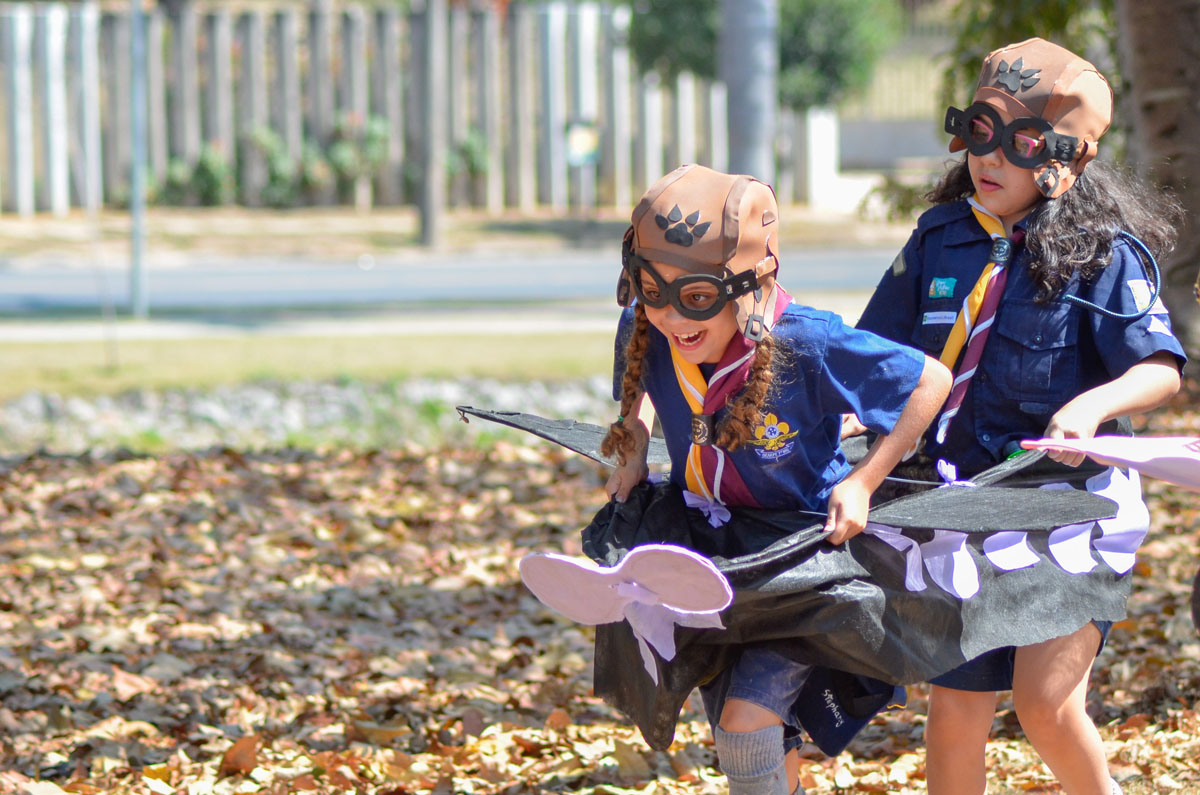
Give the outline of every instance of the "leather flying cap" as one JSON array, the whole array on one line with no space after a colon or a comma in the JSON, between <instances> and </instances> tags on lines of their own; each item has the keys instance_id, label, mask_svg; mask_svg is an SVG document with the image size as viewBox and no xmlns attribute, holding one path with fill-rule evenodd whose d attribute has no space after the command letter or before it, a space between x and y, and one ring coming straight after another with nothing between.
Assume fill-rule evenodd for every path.
<instances>
[{"instance_id":1,"label":"leather flying cap","mask_svg":"<svg viewBox=\"0 0 1200 795\"><path fill-rule=\"evenodd\" d=\"M725 174L700 165L683 165L660 179L642 197L631 215L632 250L645 260L675 266L692 273L724 277L752 270L758 278L758 288L735 299L735 311L741 333L756 341L769 327L776 297L775 276L778 269L778 207L772 188L750 176Z\"/></svg>"},{"instance_id":2,"label":"leather flying cap","mask_svg":"<svg viewBox=\"0 0 1200 795\"><path fill-rule=\"evenodd\" d=\"M1012 118L1037 117L1051 124L1056 133L1077 137L1080 142L1075 158L1068 163L1054 159L1032 169L1036 185L1047 198L1055 198L1067 191L1098 151L1098 140L1108 129L1112 119L1113 97L1110 85L1094 65L1064 48L1040 38L1033 38L992 51L985 59L972 102L983 102L1009 114ZM965 142L955 135L949 146L951 153L965 149Z\"/></svg>"}]
</instances>

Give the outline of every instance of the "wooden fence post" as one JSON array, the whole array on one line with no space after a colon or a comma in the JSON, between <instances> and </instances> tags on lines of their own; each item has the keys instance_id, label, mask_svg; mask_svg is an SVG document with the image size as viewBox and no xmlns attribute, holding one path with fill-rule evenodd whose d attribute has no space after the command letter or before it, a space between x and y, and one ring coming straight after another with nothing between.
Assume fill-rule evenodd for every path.
<instances>
[{"instance_id":1,"label":"wooden fence post","mask_svg":"<svg viewBox=\"0 0 1200 795\"><path fill-rule=\"evenodd\" d=\"M778 202L782 205L795 203L797 196L797 142L796 135L798 123L796 110L781 108L778 115L779 133L777 140L776 156L779 164L774 188Z\"/></svg>"},{"instance_id":2,"label":"wooden fence post","mask_svg":"<svg viewBox=\"0 0 1200 795\"><path fill-rule=\"evenodd\" d=\"M40 207L60 216L68 213L70 196L69 175L67 102L65 65L67 26L67 7L60 4L38 5L35 30L37 71L40 77L39 86L42 95L41 110L41 137L44 168Z\"/></svg>"},{"instance_id":3,"label":"wooden fence post","mask_svg":"<svg viewBox=\"0 0 1200 795\"><path fill-rule=\"evenodd\" d=\"M729 147L726 87L723 82L715 81L710 84L707 94L706 113L707 144L706 157L707 165L715 170L727 172L729 160Z\"/></svg>"},{"instance_id":4,"label":"wooden fence post","mask_svg":"<svg viewBox=\"0 0 1200 795\"><path fill-rule=\"evenodd\" d=\"M147 111L147 137L149 166L155 183L160 184L166 175L169 159L168 134L168 118L166 108L166 92L164 66L164 17L162 9L157 6L146 11L145 20Z\"/></svg>"},{"instance_id":5,"label":"wooden fence post","mask_svg":"<svg viewBox=\"0 0 1200 795\"><path fill-rule=\"evenodd\" d=\"M32 75L31 65L33 30L33 18L31 6L11 3L0 8L4 12L2 37L4 54L8 65L6 72L6 103L8 150L8 166L5 183L7 190L7 207L23 216L31 216L35 210Z\"/></svg>"},{"instance_id":6,"label":"wooden fence post","mask_svg":"<svg viewBox=\"0 0 1200 795\"><path fill-rule=\"evenodd\" d=\"M535 128L536 122L533 85L534 53L533 9L522 3L513 3L508 6L508 31L509 71L508 112L510 120L507 154L506 203L524 212L530 212L536 204L537 182L537 167L535 161Z\"/></svg>"},{"instance_id":7,"label":"wooden fence post","mask_svg":"<svg viewBox=\"0 0 1200 795\"><path fill-rule=\"evenodd\" d=\"M474 55L469 48L469 26L470 22L468 10L459 4L452 4L449 11L448 82L448 140L453 153L450 158L453 170L450 174L448 204L454 208L468 203L469 164L466 160L468 140L471 130L469 115L469 59Z\"/></svg>"},{"instance_id":8,"label":"wooden fence post","mask_svg":"<svg viewBox=\"0 0 1200 795\"><path fill-rule=\"evenodd\" d=\"M408 175L409 185L415 193L412 198L415 204L420 202L420 184L422 169L421 159L424 155L425 107L424 93L426 89L426 54L424 50L426 37L425 18L425 0L410 0L409 11L406 17L408 56L408 66L405 76L405 91L403 96L405 149L410 154L413 165Z\"/></svg>"},{"instance_id":9,"label":"wooden fence post","mask_svg":"<svg viewBox=\"0 0 1200 795\"><path fill-rule=\"evenodd\" d=\"M271 93L271 126L279 134L288 157L295 163L301 158L303 149L303 127L300 79L297 56L298 46L298 31L297 12L293 9L282 9L275 12L272 17L271 42L274 71L273 89Z\"/></svg>"},{"instance_id":10,"label":"wooden fence post","mask_svg":"<svg viewBox=\"0 0 1200 795\"><path fill-rule=\"evenodd\" d=\"M240 169L241 202L249 206L259 206L262 202L262 193L267 184L268 176L264 153L255 141L255 136L267 123L267 98L265 32L261 11L243 11L237 21L237 37L240 53L240 73L238 82L237 117L238 132L237 137L238 162Z\"/></svg>"},{"instance_id":11,"label":"wooden fence post","mask_svg":"<svg viewBox=\"0 0 1200 795\"><path fill-rule=\"evenodd\" d=\"M673 135L671 168L687 163L696 163L697 153L696 81L694 75L688 72L681 72L676 79L673 95L672 110L672 121Z\"/></svg>"},{"instance_id":12,"label":"wooden fence post","mask_svg":"<svg viewBox=\"0 0 1200 795\"><path fill-rule=\"evenodd\" d=\"M309 58L307 78L307 88L309 103L308 135L322 151L329 143L334 129L336 113L333 77L333 59L332 0L312 0L308 16L308 36ZM332 183L318 190L314 200L319 205L333 204L336 200L336 186Z\"/></svg>"},{"instance_id":13,"label":"wooden fence post","mask_svg":"<svg viewBox=\"0 0 1200 795\"><path fill-rule=\"evenodd\" d=\"M216 150L232 166L235 156L233 113L232 48L232 25L229 13L226 9L217 9L207 13L204 20L206 44L205 53L206 76L205 109L203 114L205 143Z\"/></svg>"},{"instance_id":14,"label":"wooden fence post","mask_svg":"<svg viewBox=\"0 0 1200 795\"><path fill-rule=\"evenodd\" d=\"M190 166L195 164L199 156L201 143L198 67L198 25L197 12L193 0L177 0L171 5L172 41L172 71L170 83L171 108L170 147L172 156L181 159Z\"/></svg>"},{"instance_id":15,"label":"wooden fence post","mask_svg":"<svg viewBox=\"0 0 1200 795\"><path fill-rule=\"evenodd\" d=\"M838 148L838 124L836 112L831 107L814 107L797 114L797 131L794 144L798 169L796 178L797 188L796 200L808 203L811 207L828 206L828 200L823 188L836 182L840 166L840 156Z\"/></svg>"},{"instance_id":16,"label":"wooden fence post","mask_svg":"<svg viewBox=\"0 0 1200 795\"><path fill-rule=\"evenodd\" d=\"M132 160L131 145L132 137L131 114L131 72L132 64L130 19L125 13L109 13L102 14L101 27L102 78L106 89L103 115L103 147L105 192L110 201L117 197L128 198L130 168Z\"/></svg>"},{"instance_id":17,"label":"wooden fence post","mask_svg":"<svg viewBox=\"0 0 1200 795\"><path fill-rule=\"evenodd\" d=\"M424 41L421 48L423 56L423 96L425 110L422 133L423 174L420 206L421 226L421 242L428 247L439 247L442 241L442 218L445 208L446 186L446 134L448 86L447 63L448 18L446 0L424 0Z\"/></svg>"},{"instance_id":18,"label":"wooden fence post","mask_svg":"<svg viewBox=\"0 0 1200 795\"><path fill-rule=\"evenodd\" d=\"M637 193L643 192L663 175L663 103L661 83L657 73L647 72L641 79L638 88L638 110L640 135L637 146Z\"/></svg>"},{"instance_id":19,"label":"wooden fence post","mask_svg":"<svg viewBox=\"0 0 1200 795\"><path fill-rule=\"evenodd\" d=\"M382 172L376 182L376 191L380 202L389 205L399 205L404 199L404 167L405 145L400 43L400 16L394 7L381 7L375 13L373 73L371 83L372 100L371 105L372 113L386 121L388 128L387 157Z\"/></svg>"},{"instance_id":20,"label":"wooden fence post","mask_svg":"<svg viewBox=\"0 0 1200 795\"><path fill-rule=\"evenodd\" d=\"M347 128L352 131L356 129L359 135L365 136L369 119L369 105L367 71L367 44L368 38L365 13L361 6L352 5L345 8L341 15L341 99L340 106ZM372 204L372 182L369 176L363 175L355 179L352 187L354 207L361 212L369 210Z\"/></svg>"},{"instance_id":21,"label":"wooden fence post","mask_svg":"<svg viewBox=\"0 0 1200 795\"><path fill-rule=\"evenodd\" d=\"M352 5L343 9L341 17L341 73L340 88L341 92L340 107L343 111L357 115L364 121L369 111L367 69L367 42L368 38L365 13L361 6Z\"/></svg>"},{"instance_id":22,"label":"wooden fence post","mask_svg":"<svg viewBox=\"0 0 1200 795\"><path fill-rule=\"evenodd\" d=\"M632 168L632 119L631 60L627 40L632 11L626 6L617 6L605 10L605 29L604 87L604 154L601 160L601 183L608 188L608 203L621 209L629 208L632 203L631 172Z\"/></svg>"},{"instance_id":23,"label":"wooden fence post","mask_svg":"<svg viewBox=\"0 0 1200 795\"><path fill-rule=\"evenodd\" d=\"M541 101L540 188L540 200L558 213L567 210L567 168L565 148L566 111L565 106L565 78L562 67L565 61L566 9L562 2L552 2L539 9L539 37Z\"/></svg>"},{"instance_id":24,"label":"wooden fence post","mask_svg":"<svg viewBox=\"0 0 1200 795\"><path fill-rule=\"evenodd\" d=\"M572 5L570 16L571 64L572 88L570 92L570 119L568 123L574 130L574 146L569 146L565 154L570 165L571 187L570 203L579 209L590 210L596 207L596 157L599 153L599 141L591 136L599 133L598 55L599 9L593 1Z\"/></svg>"},{"instance_id":25,"label":"wooden fence post","mask_svg":"<svg viewBox=\"0 0 1200 795\"><path fill-rule=\"evenodd\" d=\"M72 69L69 78L71 86L71 116L74 128L71 138L72 152L72 176L77 202L90 212L99 211L103 200L100 109L99 38L100 15L97 0L88 1L71 7L70 54Z\"/></svg>"},{"instance_id":26,"label":"wooden fence post","mask_svg":"<svg viewBox=\"0 0 1200 795\"><path fill-rule=\"evenodd\" d=\"M335 107L332 79L332 48L331 0L313 0L309 13L308 43L309 47L308 93L310 113L308 123L309 133L321 147L327 144L334 125Z\"/></svg>"},{"instance_id":27,"label":"wooden fence post","mask_svg":"<svg viewBox=\"0 0 1200 795\"><path fill-rule=\"evenodd\" d=\"M474 11L473 42L472 51L475 57L476 117L479 131L483 139L483 173L479 176L475 191L475 202L484 206L489 213L498 213L503 210L504 194L503 152L501 114L500 24L498 15L492 3L487 3Z\"/></svg>"}]
</instances>

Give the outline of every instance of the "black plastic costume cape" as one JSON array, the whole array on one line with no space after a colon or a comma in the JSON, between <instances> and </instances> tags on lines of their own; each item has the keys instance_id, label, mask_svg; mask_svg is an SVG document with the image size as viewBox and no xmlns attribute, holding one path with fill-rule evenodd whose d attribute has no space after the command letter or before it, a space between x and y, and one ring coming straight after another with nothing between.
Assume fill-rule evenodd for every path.
<instances>
[{"instance_id":1,"label":"black plastic costume cape","mask_svg":"<svg viewBox=\"0 0 1200 795\"><path fill-rule=\"evenodd\" d=\"M670 745L681 708L692 690L709 682L732 663L744 644L765 644L797 661L832 670L832 694L818 692L794 707L801 722L826 753L837 753L850 738L843 736L833 743L820 743L821 721L840 720L838 709L865 720L886 705L893 686L925 681L997 647L1027 645L1071 633L1093 619L1120 620L1124 615L1129 579L1100 564L1089 574L1068 574L1051 560L1044 530L1114 515L1111 501L1079 490L1018 489L989 486L933 489L891 500L871 511L870 520L900 528L920 542L931 538L933 528L964 531L979 577L979 591L965 601L931 584L916 593L906 587L905 555L874 536L860 534L838 547L825 542L821 523L799 512L733 507L730 525L713 529L701 512L686 506L676 485L643 483L622 503L607 503L583 532L584 553L600 564L615 565L630 548L649 543L678 544L708 556L734 587L734 603L721 614L726 630L676 628L677 655L669 662L655 655L660 684L655 685L642 667L637 641L626 622L597 626L594 669L595 692L637 724L649 746L662 750ZM977 477L974 483L1078 481L1096 471L1071 471L1033 454L1001 464ZM983 557L982 544L989 530L1018 528L1031 531L1027 541L1040 560L1028 568L999 571ZM598 446L572 421L573 449ZM521 428L528 415L505 414L501 421ZM533 418L541 423L534 432L560 442L542 418ZM465 412L487 418L488 412L463 408Z\"/></svg>"}]
</instances>

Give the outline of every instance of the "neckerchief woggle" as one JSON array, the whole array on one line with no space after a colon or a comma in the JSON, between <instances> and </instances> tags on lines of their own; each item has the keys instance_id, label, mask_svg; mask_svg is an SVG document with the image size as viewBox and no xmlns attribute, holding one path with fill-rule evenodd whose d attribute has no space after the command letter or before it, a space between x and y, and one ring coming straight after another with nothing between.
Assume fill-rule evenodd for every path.
<instances>
[{"instance_id":1,"label":"neckerchief woggle","mask_svg":"<svg viewBox=\"0 0 1200 795\"><path fill-rule=\"evenodd\" d=\"M959 411L971 379L975 373L1007 279L1007 265L1013 253L1013 243L1006 238L1003 222L983 207L977 194L968 200L976 219L993 240L988 262L976 283L964 301L939 358L940 362L954 373L952 387L937 421L936 438L939 443L944 441L950 422Z\"/></svg>"},{"instance_id":2,"label":"neckerchief woggle","mask_svg":"<svg viewBox=\"0 0 1200 795\"><path fill-rule=\"evenodd\" d=\"M687 489L708 503L707 515L714 526L718 526L722 508L713 512L714 507L727 504L751 507L760 507L725 451L716 445L712 437L713 417L746 385L756 351L756 344L739 332L734 334L711 376L706 381L698 365L685 361L668 336L673 365L680 388L692 412L692 441L688 453L685 474ZM773 327L793 298L776 283L772 288L777 291L769 327Z\"/></svg>"}]
</instances>

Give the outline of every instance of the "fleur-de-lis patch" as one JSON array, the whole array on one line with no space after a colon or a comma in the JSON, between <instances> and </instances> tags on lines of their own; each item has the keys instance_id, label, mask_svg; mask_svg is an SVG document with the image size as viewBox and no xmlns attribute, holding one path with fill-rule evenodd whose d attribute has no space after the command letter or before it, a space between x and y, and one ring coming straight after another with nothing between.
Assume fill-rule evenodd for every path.
<instances>
[{"instance_id":1,"label":"fleur-de-lis patch","mask_svg":"<svg viewBox=\"0 0 1200 795\"><path fill-rule=\"evenodd\" d=\"M698 223L700 216L698 209L684 218L679 206L675 205L668 215L656 214L655 220L660 229L666 230L665 239L669 242L685 247L691 246L695 240L703 236L711 226L711 222Z\"/></svg>"},{"instance_id":2,"label":"fleur-de-lis patch","mask_svg":"<svg viewBox=\"0 0 1200 795\"><path fill-rule=\"evenodd\" d=\"M1041 79L1037 76L1041 70L1037 68L1023 69L1023 59L1019 58L1010 65L1002 59L997 70L995 82L1014 94L1021 90L1026 90L1037 84Z\"/></svg>"}]
</instances>

